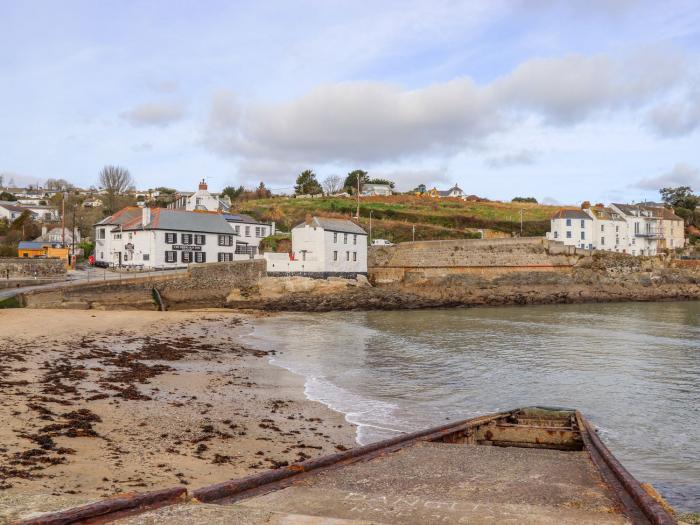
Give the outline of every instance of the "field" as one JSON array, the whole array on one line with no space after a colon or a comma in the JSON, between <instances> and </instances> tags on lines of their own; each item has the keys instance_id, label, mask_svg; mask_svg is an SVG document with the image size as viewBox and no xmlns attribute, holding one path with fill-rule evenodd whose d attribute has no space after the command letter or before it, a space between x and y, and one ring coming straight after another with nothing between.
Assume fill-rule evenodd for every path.
<instances>
[{"instance_id":1,"label":"field","mask_svg":"<svg viewBox=\"0 0 700 525\"><path fill-rule=\"evenodd\" d=\"M397 195L389 197L365 197L360 200L360 222L368 231L370 212L372 216L372 238L384 238L394 242L404 242L412 239L415 225L415 240L477 238L481 236L480 230L484 230L486 236L508 236L520 233L520 215L522 210L523 225L522 232L524 236L542 236L549 228L549 219L558 207L527 203L479 202L468 202L457 199L440 199L425 197ZM249 214L261 220L275 221L280 229L288 231L290 227L302 221L309 215L316 215L347 218L356 215L357 201L352 198L330 197L315 199L278 198L245 201L237 206L237 211Z\"/></svg>"}]
</instances>

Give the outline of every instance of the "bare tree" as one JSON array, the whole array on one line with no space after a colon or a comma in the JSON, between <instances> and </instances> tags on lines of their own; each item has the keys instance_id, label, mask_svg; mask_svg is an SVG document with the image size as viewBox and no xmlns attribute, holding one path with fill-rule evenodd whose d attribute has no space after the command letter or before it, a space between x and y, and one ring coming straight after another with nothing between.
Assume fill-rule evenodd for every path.
<instances>
[{"instance_id":1,"label":"bare tree","mask_svg":"<svg viewBox=\"0 0 700 525\"><path fill-rule=\"evenodd\" d=\"M115 204L118 196L124 193L135 184L129 170L119 166L107 165L99 172L99 184L106 192L106 204L107 210L110 214L115 212Z\"/></svg>"},{"instance_id":2,"label":"bare tree","mask_svg":"<svg viewBox=\"0 0 700 525\"><path fill-rule=\"evenodd\" d=\"M340 176L336 175L331 175L326 177L322 183L324 191L327 195L338 193L342 189L343 185L343 180Z\"/></svg>"},{"instance_id":3,"label":"bare tree","mask_svg":"<svg viewBox=\"0 0 700 525\"><path fill-rule=\"evenodd\" d=\"M44 187L49 190L54 190L63 191L70 190L74 188L73 184L64 179L57 179L49 178L44 182Z\"/></svg>"}]
</instances>

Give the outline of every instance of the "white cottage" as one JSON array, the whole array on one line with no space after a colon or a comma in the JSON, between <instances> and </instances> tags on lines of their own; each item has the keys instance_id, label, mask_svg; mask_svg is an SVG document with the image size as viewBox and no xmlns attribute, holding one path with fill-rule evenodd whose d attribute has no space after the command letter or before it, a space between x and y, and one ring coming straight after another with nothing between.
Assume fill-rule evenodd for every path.
<instances>
[{"instance_id":1,"label":"white cottage","mask_svg":"<svg viewBox=\"0 0 700 525\"><path fill-rule=\"evenodd\" d=\"M292 228L292 253L265 253L264 257L267 261L267 272L271 275L300 275L325 278L331 276L354 277L367 274L367 234L361 227L349 220L330 218L315 217Z\"/></svg>"},{"instance_id":2,"label":"white cottage","mask_svg":"<svg viewBox=\"0 0 700 525\"><path fill-rule=\"evenodd\" d=\"M168 205L168 209L173 209L189 211L221 211L226 212L230 209L231 203L230 199L226 196L218 194L213 194L208 191L208 186L204 179L199 184L197 192L179 193L173 202Z\"/></svg>"},{"instance_id":3,"label":"white cottage","mask_svg":"<svg viewBox=\"0 0 700 525\"><path fill-rule=\"evenodd\" d=\"M126 208L97 224L95 233L96 243L95 254L96 266L129 266L147 268L171 268L184 267L191 263L225 262L251 258L247 252L239 249L236 235L221 214L198 212L191 212L147 207L143 208Z\"/></svg>"},{"instance_id":4,"label":"white cottage","mask_svg":"<svg viewBox=\"0 0 700 525\"><path fill-rule=\"evenodd\" d=\"M593 245L593 220L585 211L578 209L560 209L551 217L551 229L547 236L549 238L561 242L569 246L575 246L579 248L590 249Z\"/></svg>"}]
</instances>

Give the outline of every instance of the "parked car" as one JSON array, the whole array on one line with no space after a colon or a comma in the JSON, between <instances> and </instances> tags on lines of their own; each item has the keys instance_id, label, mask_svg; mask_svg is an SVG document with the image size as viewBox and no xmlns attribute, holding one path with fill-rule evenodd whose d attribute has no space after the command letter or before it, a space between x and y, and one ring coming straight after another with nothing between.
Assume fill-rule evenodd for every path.
<instances>
[{"instance_id":1,"label":"parked car","mask_svg":"<svg viewBox=\"0 0 700 525\"><path fill-rule=\"evenodd\" d=\"M374 239L372 242L372 246L391 246L395 243L393 243L385 239Z\"/></svg>"}]
</instances>

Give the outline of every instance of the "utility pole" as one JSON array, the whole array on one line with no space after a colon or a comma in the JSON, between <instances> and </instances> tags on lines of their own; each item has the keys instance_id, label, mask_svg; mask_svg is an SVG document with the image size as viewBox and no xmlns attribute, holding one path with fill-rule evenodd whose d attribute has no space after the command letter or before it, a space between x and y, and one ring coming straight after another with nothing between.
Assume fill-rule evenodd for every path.
<instances>
[{"instance_id":1,"label":"utility pole","mask_svg":"<svg viewBox=\"0 0 700 525\"><path fill-rule=\"evenodd\" d=\"M360 175L358 174L356 175L357 181L357 212L356 217L359 222L360 214Z\"/></svg>"},{"instance_id":2,"label":"utility pole","mask_svg":"<svg viewBox=\"0 0 700 525\"><path fill-rule=\"evenodd\" d=\"M412 241L415 242L415 225L413 225L412 228Z\"/></svg>"},{"instance_id":3,"label":"utility pole","mask_svg":"<svg viewBox=\"0 0 700 525\"><path fill-rule=\"evenodd\" d=\"M372 240L372 211L374 210L370 210L369 219L369 240L371 246Z\"/></svg>"},{"instance_id":4,"label":"utility pole","mask_svg":"<svg viewBox=\"0 0 700 525\"><path fill-rule=\"evenodd\" d=\"M521 209L520 212L520 235L522 238L523 232L523 209Z\"/></svg>"},{"instance_id":5,"label":"utility pole","mask_svg":"<svg viewBox=\"0 0 700 525\"><path fill-rule=\"evenodd\" d=\"M65 240L65 192L62 192L62 243L62 247L65 248L66 247Z\"/></svg>"},{"instance_id":6,"label":"utility pole","mask_svg":"<svg viewBox=\"0 0 700 525\"><path fill-rule=\"evenodd\" d=\"M73 259L74 261L75 259L75 232L76 230L75 225L75 221L76 205L73 206L72 228L72 235L71 242L72 240L71 255Z\"/></svg>"}]
</instances>

